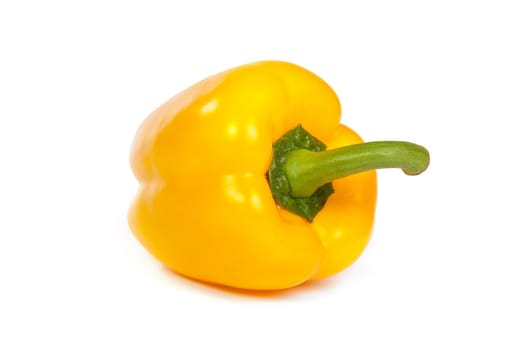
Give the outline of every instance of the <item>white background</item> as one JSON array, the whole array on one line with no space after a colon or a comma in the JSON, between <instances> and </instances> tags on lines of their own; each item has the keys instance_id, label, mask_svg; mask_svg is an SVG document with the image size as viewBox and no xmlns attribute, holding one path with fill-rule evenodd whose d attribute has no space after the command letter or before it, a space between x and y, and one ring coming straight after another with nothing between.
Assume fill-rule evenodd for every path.
<instances>
[{"instance_id":1,"label":"white background","mask_svg":"<svg viewBox=\"0 0 525 350\"><path fill-rule=\"evenodd\" d=\"M267 1L89 1L2 1L0 5L0 329L0 349L268 349L277 348L406 349L525 348L525 252L523 143L525 108L525 14L523 1ZM376 228L367 250L355 265L333 278L281 293L257 295L242 294L193 282L166 271L144 251L126 226L126 211L137 187L128 165L129 146L140 122L166 99L200 79L227 68L262 59L280 59L300 64L324 78L338 93L343 105L343 121L368 140L401 139L423 144L431 151L432 163L426 174L410 178L393 169L380 172Z\"/></svg>"}]
</instances>

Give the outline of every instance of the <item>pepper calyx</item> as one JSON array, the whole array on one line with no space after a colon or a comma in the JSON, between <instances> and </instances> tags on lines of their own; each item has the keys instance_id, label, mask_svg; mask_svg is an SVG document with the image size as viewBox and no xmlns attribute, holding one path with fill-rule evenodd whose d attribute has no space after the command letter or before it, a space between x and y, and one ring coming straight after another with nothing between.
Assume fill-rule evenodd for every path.
<instances>
[{"instance_id":1,"label":"pepper calyx","mask_svg":"<svg viewBox=\"0 0 525 350\"><path fill-rule=\"evenodd\" d=\"M290 152L301 149L316 152L320 152L326 150L326 145L309 133L299 125L287 132L278 140L273 144L273 158L267 176L273 196L277 204L291 212L305 218L308 222L312 222L317 213L323 208L328 198L334 191L333 187L331 182L326 183L316 189L313 193L308 196L300 197L291 195L291 187L287 176L286 165Z\"/></svg>"}]
</instances>

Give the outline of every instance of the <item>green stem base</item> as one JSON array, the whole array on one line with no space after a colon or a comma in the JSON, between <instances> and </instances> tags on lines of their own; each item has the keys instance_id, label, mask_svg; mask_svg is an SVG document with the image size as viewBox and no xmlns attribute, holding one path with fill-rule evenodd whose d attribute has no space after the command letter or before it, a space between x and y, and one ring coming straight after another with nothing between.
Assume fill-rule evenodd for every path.
<instances>
[{"instance_id":1,"label":"green stem base","mask_svg":"<svg viewBox=\"0 0 525 350\"><path fill-rule=\"evenodd\" d=\"M299 125L281 137L273 146L273 159L268 174L268 179L273 196L277 203L282 207L302 217L311 222L315 216L324 206L328 198L334 191L331 183L321 184L314 192L307 196L303 197L295 197L290 194L291 189L286 170L286 163L291 152L301 150L306 150L316 152L324 151L326 147L323 143L311 135Z\"/></svg>"}]
</instances>

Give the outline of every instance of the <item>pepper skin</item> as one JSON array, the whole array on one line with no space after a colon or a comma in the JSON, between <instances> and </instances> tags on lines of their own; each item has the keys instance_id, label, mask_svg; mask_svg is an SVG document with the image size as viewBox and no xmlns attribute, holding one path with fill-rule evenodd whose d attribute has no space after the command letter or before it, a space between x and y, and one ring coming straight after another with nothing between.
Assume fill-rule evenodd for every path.
<instances>
[{"instance_id":1,"label":"pepper skin","mask_svg":"<svg viewBox=\"0 0 525 350\"><path fill-rule=\"evenodd\" d=\"M337 95L322 79L305 69L290 63L274 61L264 61L238 67L207 78L170 99L145 120L136 134L131 153L131 167L141 186L129 210L129 225L136 237L151 254L172 270L189 277L211 283L252 290L272 290L289 288L305 282L330 276L346 268L358 258L369 241L373 224L376 199L376 172L371 170L333 181L334 192L311 223L277 205L270 190L266 175L272 159L272 146L284 133L300 124L330 149L363 142L354 131L340 124L341 108Z\"/></svg>"}]
</instances>

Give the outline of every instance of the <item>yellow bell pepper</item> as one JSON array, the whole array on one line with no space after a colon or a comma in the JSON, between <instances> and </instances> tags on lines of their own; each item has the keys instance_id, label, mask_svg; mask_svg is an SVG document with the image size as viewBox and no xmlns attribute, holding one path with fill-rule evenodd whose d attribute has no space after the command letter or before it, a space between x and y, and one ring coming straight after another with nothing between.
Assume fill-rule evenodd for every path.
<instances>
[{"instance_id":1,"label":"yellow bell pepper","mask_svg":"<svg viewBox=\"0 0 525 350\"><path fill-rule=\"evenodd\" d=\"M340 124L341 107L337 95L322 79L305 69L291 63L272 61L264 61L238 67L207 78L170 99L147 118L138 130L131 150L131 167L141 186L129 210L129 225L136 237L151 254L172 270L197 280L244 289L271 290L293 287L306 281L330 276L346 268L360 256L370 238L374 217L376 197L376 168L401 167L409 174L421 173L428 165L428 153L423 147L403 142L382 142L362 144L362 140L354 131ZM280 164L274 157L283 134L294 140L305 137L306 147L285 147ZM296 199L299 207L286 208L287 203ZM324 186L324 192L316 199L317 189ZM276 181L277 191L269 185Z\"/></svg>"}]
</instances>

